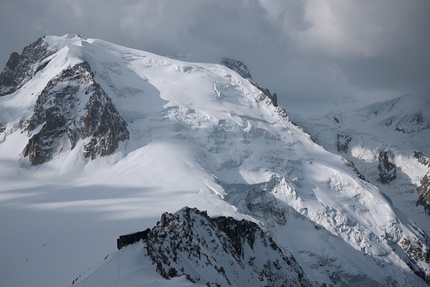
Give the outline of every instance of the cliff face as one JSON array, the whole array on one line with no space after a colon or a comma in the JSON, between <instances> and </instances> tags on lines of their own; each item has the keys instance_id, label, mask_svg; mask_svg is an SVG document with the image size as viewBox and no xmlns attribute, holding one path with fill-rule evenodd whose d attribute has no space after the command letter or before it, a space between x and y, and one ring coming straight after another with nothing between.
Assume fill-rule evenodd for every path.
<instances>
[{"instance_id":1,"label":"cliff face","mask_svg":"<svg viewBox=\"0 0 430 287\"><path fill-rule=\"evenodd\" d=\"M242 62L238 60L232 59L224 59L221 63L227 67L238 73L243 78L248 80L263 93L264 96L270 99L270 100L274 106L278 106L277 99L277 94L275 93L271 94L271 93L268 88L261 87L258 83L253 80L251 75L246 65Z\"/></svg>"},{"instance_id":2,"label":"cliff face","mask_svg":"<svg viewBox=\"0 0 430 287\"><path fill-rule=\"evenodd\" d=\"M38 40L24 48L21 55L15 52L12 53L3 71L0 75L0 96L4 96L13 93L31 79L34 75L48 64L49 61L43 62L47 57L55 53L55 50L51 49L47 43L41 37Z\"/></svg>"},{"instance_id":3,"label":"cliff face","mask_svg":"<svg viewBox=\"0 0 430 287\"><path fill-rule=\"evenodd\" d=\"M147 253L155 264L159 273L167 279L175 277L184 276L192 282L196 282L210 286L313 286L312 282L308 280L306 275L293 256L279 247L256 223L244 220L239 221L229 217L208 217L207 213L187 207L173 214L165 212L155 227L147 234L146 245Z\"/></svg>"},{"instance_id":4,"label":"cliff face","mask_svg":"<svg viewBox=\"0 0 430 287\"><path fill-rule=\"evenodd\" d=\"M390 152L388 151L381 151L379 154L378 158L379 162L378 168L379 174L379 181L383 184L388 184L394 180L395 180L397 176L396 173L396 167L390 160Z\"/></svg>"},{"instance_id":5,"label":"cliff face","mask_svg":"<svg viewBox=\"0 0 430 287\"><path fill-rule=\"evenodd\" d=\"M430 215L430 170L421 178L420 183L417 189L419 196L419 200L417 201L417 205L421 205L425 208L426 213ZM422 165L430 168L430 158L429 158L425 156L420 152L415 151L414 156L418 161Z\"/></svg>"},{"instance_id":6,"label":"cliff face","mask_svg":"<svg viewBox=\"0 0 430 287\"><path fill-rule=\"evenodd\" d=\"M38 165L50 159L55 152L60 152L66 147L73 149L79 139L83 139L83 157L92 159L98 156L109 155L118 147L118 143L129 138L126 121L121 117L111 100L101 87L94 79L94 75L89 64L84 61L63 71L49 82L37 99L33 114L26 124L25 130L29 133L29 140L23 151L24 157L28 157L31 165Z\"/></svg>"}]
</instances>

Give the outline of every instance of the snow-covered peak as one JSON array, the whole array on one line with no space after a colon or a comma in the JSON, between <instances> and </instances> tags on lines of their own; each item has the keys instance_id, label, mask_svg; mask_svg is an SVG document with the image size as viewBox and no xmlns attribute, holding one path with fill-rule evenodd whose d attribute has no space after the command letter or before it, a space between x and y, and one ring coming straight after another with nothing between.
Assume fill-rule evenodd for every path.
<instances>
[{"instance_id":1,"label":"snow-covered peak","mask_svg":"<svg viewBox=\"0 0 430 287\"><path fill-rule=\"evenodd\" d=\"M196 207L212 216L222 215L257 223L278 242L280 248L291 252L312 282L340 285L358 285L363 281L381 285L408 283L420 285L430 273L428 258L429 242L427 235L397 211L388 198L359 175L353 165L313 142L259 86L224 65L180 61L94 39L84 40L74 36L46 37L27 49L35 58L19 55L20 65L10 65L13 77L20 80L0 100L3 122L0 131L0 191L7 199L2 207L6 216L17 211L12 206L20 206L19 212L28 215L27 228L38 227L40 216L53 224L44 224L38 232L45 252L57 250L64 271L82 262L110 252L117 236L153 225L153 220L166 211L172 213L184 206ZM51 271L59 265L43 256L34 255L28 264L24 252L12 258L10 264L1 263L0 285L10 285L21 274L35 273L32 267L45 266ZM20 238L20 244L33 248L35 243L6 223L0 224L6 237L4 246L16 246L15 238ZM41 285L53 285L43 267L39 267L44 275ZM64 242L48 236L62 233ZM75 222L75 229L69 228L68 222ZM57 51L47 49L46 45L56 47Z\"/></svg>"},{"instance_id":2,"label":"snow-covered peak","mask_svg":"<svg viewBox=\"0 0 430 287\"><path fill-rule=\"evenodd\" d=\"M65 46L74 45L79 45L82 41L86 41L77 34L66 34L62 36L59 36L47 35L43 37L43 41L47 43L51 48L53 50L59 50L65 47Z\"/></svg>"}]
</instances>

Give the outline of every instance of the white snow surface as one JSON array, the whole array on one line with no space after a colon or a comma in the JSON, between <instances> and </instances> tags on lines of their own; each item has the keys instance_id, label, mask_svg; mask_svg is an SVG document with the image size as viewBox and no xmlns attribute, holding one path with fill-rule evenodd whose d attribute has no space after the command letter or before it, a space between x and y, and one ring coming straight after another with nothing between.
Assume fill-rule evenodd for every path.
<instances>
[{"instance_id":1,"label":"white snow surface","mask_svg":"<svg viewBox=\"0 0 430 287\"><path fill-rule=\"evenodd\" d=\"M404 238L421 238L420 232L408 218L399 212L377 187L359 179L343 159L311 141L309 136L291 123L266 99L261 100L262 93L238 74L221 65L184 62L119 46L97 39L82 39L76 36L47 36L43 39L57 52L50 56L50 63L15 93L0 98L0 121L6 124L0 139L0 286L70 286L75 278L80 286L199 286L181 278L168 281L159 276L147 257L143 256L141 243L116 251L116 239L120 235L152 227L163 212L174 212L186 206L207 210L210 216L225 215L257 222L270 233L278 244L293 254L311 280L334 284L332 278L337 278L337 284L359 285L363 283L385 286L396 282L419 286L426 285L410 269L404 261L404 255L396 243ZM31 167L22 152L28 140L27 134L21 128L23 122L30 118L37 98L49 80L65 69L84 60L90 64L96 75L96 80L106 92L128 124L130 140L123 142L113 155L90 161L82 157L82 142L72 150L65 148L46 163ZM351 153L367 162L375 161L373 147L356 142ZM286 222L276 219L274 211L281 211ZM408 156L399 151L395 160L402 160ZM429 271L429 266L420 263L423 269ZM428 143L421 146L428 149Z\"/></svg>"}]
</instances>

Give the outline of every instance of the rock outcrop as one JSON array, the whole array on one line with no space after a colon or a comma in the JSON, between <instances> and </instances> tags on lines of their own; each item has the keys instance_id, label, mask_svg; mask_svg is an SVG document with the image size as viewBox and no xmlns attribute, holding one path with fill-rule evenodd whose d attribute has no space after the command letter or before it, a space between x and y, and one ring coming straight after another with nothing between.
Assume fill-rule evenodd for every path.
<instances>
[{"instance_id":1,"label":"rock outcrop","mask_svg":"<svg viewBox=\"0 0 430 287\"><path fill-rule=\"evenodd\" d=\"M419 198L417 202L417 205L422 205L427 213L428 214L430 215L430 171L421 179L420 184L417 189L418 190Z\"/></svg>"},{"instance_id":2,"label":"rock outcrop","mask_svg":"<svg viewBox=\"0 0 430 287\"><path fill-rule=\"evenodd\" d=\"M129 133L126 122L121 116L108 96L101 87L94 79L94 75L89 64L84 61L62 71L48 83L37 99L32 117L26 123L25 128L30 138L23 152L24 157L28 157L31 165L38 165L50 159L55 152L60 152L65 148L73 149L79 139L84 140L83 149L83 157L92 159L97 156L105 156L113 153L118 146L119 142L129 139Z\"/></svg>"},{"instance_id":3,"label":"rock outcrop","mask_svg":"<svg viewBox=\"0 0 430 287\"><path fill-rule=\"evenodd\" d=\"M246 65L242 62L238 60L232 59L223 59L221 63L232 70L236 72L245 79L249 80L251 84L258 88L266 97L268 97L275 107L278 106L277 99L277 95L276 93L272 94L270 93L269 89L262 87L255 82L252 78L250 73Z\"/></svg>"},{"instance_id":4,"label":"rock outcrop","mask_svg":"<svg viewBox=\"0 0 430 287\"><path fill-rule=\"evenodd\" d=\"M25 47L20 55L14 51L7 62L3 71L0 75L0 96L4 96L13 93L31 79L35 74L46 66L48 62L43 62L43 60L52 54L55 53L43 39L44 38L39 38L37 41Z\"/></svg>"},{"instance_id":5,"label":"rock outcrop","mask_svg":"<svg viewBox=\"0 0 430 287\"><path fill-rule=\"evenodd\" d=\"M347 153L348 151L348 145L351 140L352 140L350 136L349 135L337 134L337 150L338 152Z\"/></svg>"},{"instance_id":6,"label":"rock outcrop","mask_svg":"<svg viewBox=\"0 0 430 287\"><path fill-rule=\"evenodd\" d=\"M430 170L429 170L420 181L420 185L417 187L418 195L419 193L419 198L417 202L417 206L422 205L427 213L428 214L430 215ZM421 164L430 168L430 158L424 156L421 152L415 151L414 156L418 161Z\"/></svg>"},{"instance_id":7,"label":"rock outcrop","mask_svg":"<svg viewBox=\"0 0 430 287\"><path fill-rule=\"evenodd\" d=\"M394 180L395 180L397 176L396 167L390 160L390 155L389 151L385 150L380 152L378 157L379 163L378 167L379 175L379 181L383 184L388 184Z\"/></svg>"},{"instance_id":8,"label":"rock outcrop","mask_svg":"<svg viewBox=\"0 0 430 287\"><path fill-rule=\"evenodd\" d=\"M427 266L430 261L430 251L429 247L430 243L429 237L422 233L425 241L416 237L414 237L411 239L404 238L399 242L401 247L408 257L405 261L407 264L416 275L423 279L426 283L430 285L430 271Z\"/></svg>"},{"instance_id":9,"label":"rock outcrop","mask_svg":"<svg viewBox=\"0 0 430 287\"><path fill-rule=\"evenodd\" d=\"M147 253L157 267L157 271L165 278L169 279L174 277L185 276L189 281L210 286L313 286L312 282L308 280L304 272L292 255L280 247L255 223L244 220L239 221L230 217L209 217L206 212L186 207L174 214L168 213L163 214L160 221L147 235L145 241Z\"/></svg>"}]
</instances>

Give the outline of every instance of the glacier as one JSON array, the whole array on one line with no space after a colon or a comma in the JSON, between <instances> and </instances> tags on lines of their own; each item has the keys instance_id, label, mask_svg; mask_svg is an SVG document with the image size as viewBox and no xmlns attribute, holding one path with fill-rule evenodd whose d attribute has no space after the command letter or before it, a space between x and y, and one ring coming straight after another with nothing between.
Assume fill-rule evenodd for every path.
<instances>
[{"instance_id":1,"label":"glacier","mask_svg":"<svg viewBox=\"0 0 430 287\"><path fill-rule=\"evenodd\" d=\"M253 80L247 79L224 65L186 62L120 46L99 39L83 39L76 35L46 36L39 42L48 52L24 67L27 76L0 98L0 201L1 231L0 286L95 286L197 286L184 275L167 279L159 274L150 258L145 255L143 241L115 252L116 239L119 235L154 227L165 212L181 214L186 206L206 212L211 219L222 216L251 222L271 237L280 249L293 256L311 284L331 286L426 286L430 280L430 240L425 231L397 209L388 196L374 185L360 177L345 159L313 141L311 135L303 131ZM62 133L47 132L52 138L39 142L52 147L43 162L33 163L25 152L31 136L48 130L45 120L38 120L52 105L38 99L46 93L46 87L62 73L73 68L86 62L93 73L92 80L106 98L99 101L114 105L108 126L103 120L95 120L95 129L102 132L93 135L96 145L109 142L104 135L112 133L118 122L123 133L108 152L88 154L88 140L83 119L88 115L86 85L68 78L55 82L54 91L69 91L66 87L77 87L72 94L81 104L74 104L73 117L68 117L66 130L74 130L74 138ZM404 120L399 127L410 130L410 123Z\"/></svg>"}]
</instances>

